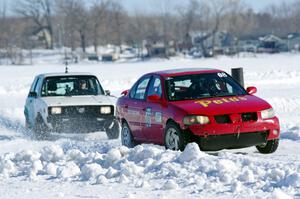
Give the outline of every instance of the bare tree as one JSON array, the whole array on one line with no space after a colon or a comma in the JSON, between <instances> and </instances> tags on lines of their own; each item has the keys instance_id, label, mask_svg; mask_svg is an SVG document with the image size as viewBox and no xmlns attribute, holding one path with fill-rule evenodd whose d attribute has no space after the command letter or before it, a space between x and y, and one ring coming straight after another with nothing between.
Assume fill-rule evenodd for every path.
<instances>
[{"instance_id":1,"label":"bare tree","mask_svg":"<svg viewBox=\"0 0 300 199\"><path fill-rule=\"evenodd\" d=\"M190 42L190 33L194 26L198 16L198 12L200 8L200 4L199 1L195 0L189 0L189 2L187 6L185 7L180 6L178 9L179 14L181 23L180 22L179 28L181 31L181 38L185 47L188 47Z\"/></svg>"},{"instance_id":2,"label":"bare tree","mask_svg":"<svg viewBox=\"0 0 300 199\"><path fill-rule=\"evenodd\" d=\"M236 1L240 1L238 0L210 0L208 4L208 5L211 9L212 13L211 18L212 16L212 21L213 21L211 33L212 35L212 52L214 52L215 45L216 33L218 32L222 22L224 18L223 17L225 14Z\"/></svg>"},{"instance_id":3,"label":"bare tree","mask_svg":"<svg viewBox=\"0 0 300 199\"><path fill-rule=\"evenodd\" d=\"M86 51L87 43L87 35L89 30L89 26L88 19L89 19L88 12L85 7L84 3L81 1L77 1L79 2L75 5L78 7L75 7L77 12L77 17L78 17L76 21L77 21L79 36L80 34L80 42L83 53L87 52Z\"/></svg>"},{"instance_id":4,"label":"bare tree","mask_svg":"<svg viewBox=\"0 0 300 199\"><path fill-rule=\"evenodd\" d=\"M238 47L239 41L241 36L247 34L247 32L251 31L251 30L255 24L252 14L251 10L242 2L240 1L235 1L231 6L228 12L224 17L225 22L224 23L224 27L233 38L234 36L234 42L232 47L235 47L238 54Z\"/></svg>"},{"instance_id":5,"label":"bare tree","mask_svg":"<svg viewBox=\"0 0 300 199\"><path fill-rule=\"evenodd\" d=\"M1 25L0 34L0 48L4 49L3 48L7 45L5 45L7 40L7 29L8 23L6 22L8 22L6 14L7 10L6 4L4 4L7 2L4 2L4 3L0 8L0 27Z\"/></svg>"},{"instance_id":6,"label":"bare tree","mask_svg":"<svg viewBox=\"0 0 300 199\"><path fill-rule=\"evenodd\" d=\"M169 51L170 45L169 47L170 40L171 42L174 37L174 30L175 32L173 17L172 10L176 9L170 5L172 5L170 0L166 0L159 3L161 4L158 5L160 9L159 14L159 18L161 30L161 35L162 39L165 49L165 57L168 58L169 56Z\"/></svg>"},{"instance_id":7,"label":"bare tree","mask_svg":"<svg viewBox=\"0 0 300 199\"><path fill-rule=\"evenodd\" d=\"M80 42L79 42L83 52L84 53L86 52L87 40L87 35L89 31L89 17L87 9L84 4L83 0L58 0L57 5L59 13L62 13L62 17L64 29L64 38L74 51L76 47L77 35L78 37Z\"/></svg>"},{"instance_id":8,"label":"bare tree","mask_svg":"<svg viewBox=\"0 0 300 199\"><path fill-rule=\"evenodd\" d=\"M29 18L34 22L38 29L42 29L45 28L49 32L51 39L50 37L50 42L49 47L47 43L46 44L46 48L48 48L53 49L54 39L53 35L52 14L53 5L53 1L49 0L18 0L18 1L15 7L15 12L22 15L23 16Z\"/></svg>"},{"instance_id":9,"label":"bare tree","mask_svg":"<svg viewBox=\"0 0 300 199\"><path fill-rule=\"evenodd\" d=\"M125 42L132 45L132 46L136 46L138 49L138 56L140 56L142 55L143 47L143 41L146 40L146 33L147 35L146 28L146 23L147 17L142 14L141 14L136 11L135 15L131 17L126 30L125 37Z\"/></svg>"},{"instance_id":10,"label":"bare tree","mask_svg":"<svg viewBox=\"0 0 300 199\"><path fill-rule=\"evenodd\" d=\"M101 26L103 26L105 22L105 18L107 17L107 12L108 6L110 2L107 0L99 0L101 1L97 1L91 8L90 14L91 12L90 18L92 29L92 37L94 49L95 53L98 53L98 49L99 41L100 38Z\"/></svg>"},{"instance_id":11,"label":"bare tree","mask_svg":"<svg viewBox=\"0 0 300 199\"><path fill-rule=\"evenodd\" d=\"M124 31L124 27L126 24L127 15L124 9L121 4L117 1L112 1L109 6L109 14L107 24L108 27L111 26L111 34L113 42L118 46L119 46L121 53L122 51L122 47Z\"/></svg>"}]
</instances>

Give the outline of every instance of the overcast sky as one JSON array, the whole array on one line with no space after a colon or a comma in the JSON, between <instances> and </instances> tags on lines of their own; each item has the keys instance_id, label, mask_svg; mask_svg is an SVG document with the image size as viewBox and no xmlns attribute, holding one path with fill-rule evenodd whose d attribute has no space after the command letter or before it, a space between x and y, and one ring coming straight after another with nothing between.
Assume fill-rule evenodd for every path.
<instances>
[{"instance_id":1,"label":"overcast sky","mask_svg":"<svg viewBox=\"0 0 300 199\"><path fill-rule=\"evenodd\" d=\"M188 2L187 0L116 0L121 2L127 10L131 12L140 11L148 11L152 12L158 9L159 3L160 5L162 1L168 2L168 4L175 5L179 5L179 6ZM249 5L256 11L260 11L262 10L267 6L271 4L279 4L284 1L284 2L289 3L294 1L296 0L244 0L245 3ZM10 7L15 4L18 0L0 0L0 2L2 5L6 2L7 6ZM85 2L90 3L91 3L97 0L84 0Z\"/></svg>"},{"instance_id":2,"label":"overcast sky","mask_svg":"<svg viewBox=\"0 0 300 199\"><path fill-rule=\"evenodd\" d=\"M171 4L179 5L189 2L186 0L118 0L124 3L123 4L129 11L142 10L155 11L156 8L157 10L157 6L161 1L165 1ZM271 4L279 4L283 2L290 3L296 1L294 0L244 0L245 3L249 5L256 11L260 11L264 9L266 7ZM210 0L206 0L208 1Z\"/></svg>"}]
</instances>

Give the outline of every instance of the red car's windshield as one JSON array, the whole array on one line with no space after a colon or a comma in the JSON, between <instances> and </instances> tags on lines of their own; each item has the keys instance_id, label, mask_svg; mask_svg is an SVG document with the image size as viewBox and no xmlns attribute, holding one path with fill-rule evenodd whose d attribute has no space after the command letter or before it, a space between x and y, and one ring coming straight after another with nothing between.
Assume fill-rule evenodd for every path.
<instances>
[{"instance_id":1,"label":"red car's windshield","mask_svg":"<svg viewBox=\"0 0 300 199\"><path fill-rule=\"evenodd\" d=\"M166 80L166 91L168 98L168 100L173 101L187 100L196 99L216 97L246 95L247 93L243 87L242 87L227 74L224 71L219 73L213 73L203 74L189 75L169 77Z\"/></svg>"}]
</instances>

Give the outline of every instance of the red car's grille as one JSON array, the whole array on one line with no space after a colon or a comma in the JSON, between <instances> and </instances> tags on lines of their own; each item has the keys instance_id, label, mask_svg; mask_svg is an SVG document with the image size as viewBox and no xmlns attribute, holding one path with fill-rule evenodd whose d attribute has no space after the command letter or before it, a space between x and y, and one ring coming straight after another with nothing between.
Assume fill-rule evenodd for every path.
<instances>
[{"instance_id":1,"label":"red car's grille","mask_svg":"<svg viewBox=\"0 0 300 199\"><path fill-rule=\"evenodd\" d=\"M255 112L248 112L250 113L233 114L220 115L214 116L215 120L218 124L227 124L231 123L242 122L257 121L257 113Z\"/></svg>"},{"instance_id":2,"label":"red car's grille","mask_svg":"<svg viewBox=\"0 0 300 199\"><path fill-rule=\"evenodd\" d=\"M242 120L243 122L252 121L257 121L257 113L255 112L252 112L248 113L242 113L241 116L242 116Z\"/></svg>"},{"instance_id":3,"label":"red car's grille","mask_svg":"<svg viewBox=\"0 0 300 199\"><path fill-rule=\"evenodd\" d=\"M217 115L219 116L215 116L215 119L217 123L221 124L232 123L229 115Z\"/></svg>"}]
</instances>

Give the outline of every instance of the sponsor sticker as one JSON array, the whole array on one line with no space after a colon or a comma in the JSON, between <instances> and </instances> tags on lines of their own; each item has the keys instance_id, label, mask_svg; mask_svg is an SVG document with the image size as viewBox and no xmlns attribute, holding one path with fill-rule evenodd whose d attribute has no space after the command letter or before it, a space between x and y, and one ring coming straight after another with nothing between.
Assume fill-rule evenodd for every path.
<instances>
[{"instance_id":1,"label":"sponsor sticker","mask_svg":"<svg viewBox=\"0 0 300 199\"><path fill-rule=\"evenodd\" d=\"M140 115L139 111L130 110L129 108L128 113L128 114L135 115Z\"/></svg>"},{"instance_id":2,"label":"sponsor sticker","mask_svg":"<svg viewBox=\"0 0 300 199\"><path fill-rule=\"evenodd\" d=\"M229 98L224 98L216 100L199 100L194 103L199 104L204 107L208 107L213 104L220 105L226 103L231 103L243 101L245 101L248 99L245 97L227 97Z\"/></svg>"},{"instance_id":3,"label":"sponsor sticker","mask_svg":"<svg viewBox=\"0 0 300 199\"><path fill-rule=\"evenodd\" d=\"M162 123L162 113L160 112L156 112L155 115L155 122L158 123Z\"/></svg>"},{"instance_id":4,"label":"sponsor sticker","mask_svg":"<svg viewBox=\"0 0 300 199\"><path fill-rule=\"evenodd\" d=\"M151 127L151 121L152 109L151 108L147 108L146 110L145 119L146 127Z\"/></svg>"}]
</instances>

